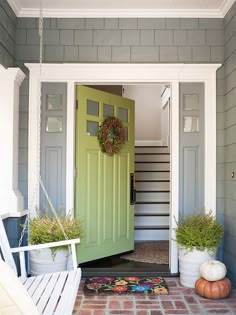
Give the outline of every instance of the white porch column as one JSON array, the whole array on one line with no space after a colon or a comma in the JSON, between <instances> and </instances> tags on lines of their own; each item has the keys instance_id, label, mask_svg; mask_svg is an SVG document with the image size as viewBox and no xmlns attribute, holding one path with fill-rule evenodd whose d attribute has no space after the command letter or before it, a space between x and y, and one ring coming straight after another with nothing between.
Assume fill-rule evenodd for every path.
<instances>
[{"instance_id":1,"label":"white porch column","mask_svg":"<svg viewBox=\"0 0 236 315\"><path fill-rule=\"evenodd\" d=\"M6 69L0 65L0 149L0 198L1 202L0 209L0 214L10 213L15 213L23 210L23 197L18 188L18 148L19 120L19 88L21 83L25 77L25 74L18 68L10 68Z\"/></svg>"}]
</instances>

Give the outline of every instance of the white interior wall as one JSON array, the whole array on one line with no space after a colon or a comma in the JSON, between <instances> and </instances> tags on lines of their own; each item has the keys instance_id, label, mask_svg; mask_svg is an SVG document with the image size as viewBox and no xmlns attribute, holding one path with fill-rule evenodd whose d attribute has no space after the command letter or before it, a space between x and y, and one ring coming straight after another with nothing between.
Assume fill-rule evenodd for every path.
<instances>
[{"instance_id":1,"label":"white interior wall","mask_svg":"<svg viewBox=\"0 0 236 315\"><path fill-rule=\"evenodd\" d=\"M135 141L158 141L158 142L162 140L162 125L161 92L161 85L123 85L123 96L131 99L135 100Z\"/></svg>"}]
</instances>

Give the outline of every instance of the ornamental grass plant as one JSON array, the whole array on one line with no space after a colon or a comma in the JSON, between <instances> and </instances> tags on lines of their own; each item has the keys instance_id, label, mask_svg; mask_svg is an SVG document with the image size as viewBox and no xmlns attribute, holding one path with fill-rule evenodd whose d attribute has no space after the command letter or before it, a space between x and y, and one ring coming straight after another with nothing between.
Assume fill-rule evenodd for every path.
<instances>
[{"instance_id":1,"label":"ornamental grass plant","mask_svg":"<svg viewBox=\"0 0 236 315\"><path fill-rule=\"evenodd\" d=\"M212 250L216 250L220 244L221 239L223 235L223 225L217 222L214 215L213 216L212 211L207 211L205 209L201 210L197 210L192 214L188 216L182 216L177 224L176 233L176 240L178 245L191 251L194 249L201 250L201 251L206 250L210 251Z\"/></svg>"},{"instance_id":2,"label":"ornamental grass plant","mask_svg":"<svg viewBox=\"0 0 236 315\"><path fill-rule=\"evenodd\" d=\"M30 218L28 227L29 235L29 242L31 245L48 243L58 241L65 240L65 236L55 216L50 215L48 209L45 213L41 213L39 209L36 208L36 217ZM61 224L68 239L73 239L78 238L82 236L82 232L81 221L79 218L72 218L71 213L66 214L68 215L62 215L58 214L58 218ZM56 247L57 249L62 247Z\"/></svg>"}]
</instances>

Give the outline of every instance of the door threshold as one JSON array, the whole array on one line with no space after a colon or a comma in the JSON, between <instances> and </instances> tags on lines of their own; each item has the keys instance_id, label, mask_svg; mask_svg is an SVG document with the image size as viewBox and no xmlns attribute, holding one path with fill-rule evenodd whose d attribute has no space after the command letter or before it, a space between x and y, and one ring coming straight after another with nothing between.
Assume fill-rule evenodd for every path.
<instances>
[{"instance_id":1,"label":"door threshold","mask_svg":"<svg viewBox=\"0 0 236 315\"><path fill-rule=\"evenodd\" d=\"M82 277L85 278L89 277L108 276L138 276L145 277L149 276L151 277L155 276L168 277L175 277L179 275L177 274L171 274L169 268L166 264L165 268L159 268L159 266L154 270L155 269L147 269L149 268L141 269L125 269L125 270L114 268L82 268Z\"/></svg>"}]
</instances>

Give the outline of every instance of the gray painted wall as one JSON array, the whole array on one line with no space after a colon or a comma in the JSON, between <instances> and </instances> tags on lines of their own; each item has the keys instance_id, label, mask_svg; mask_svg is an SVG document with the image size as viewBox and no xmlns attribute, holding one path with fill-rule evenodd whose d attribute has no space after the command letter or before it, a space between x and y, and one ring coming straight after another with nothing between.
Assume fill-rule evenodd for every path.
<instances>
[{"instance_id":1,"label":"gray painted wall","mask_svg":"<svg viewBox=\"0 0 236 315\"><path fill-rule=\"evenodd\" d=\"M14 13L8 4L6 0L0 0L0 64L4 66L5 67L10 67L14 66L15 60L15 55L16 25L16 19L17 19Z\"/></svg>"},{"instance_id":2,"label":"gray painted wall","mask_svg":"<svg viewBox=\"0 0 236 315\"><path fill-rule=\"evenodd\" d=\"M233 282L236 287L236 207L236 26L236 2L234 4L224 19L225 29L225 62L224 66L225 96L224 119L225 137L225 146L224 155L225 163L224 168L225 192L225 200L224 207L225 205L224 219L225 225L224 248L224 261L227 266L229 275ZM235 178L230 177L232 172L235 172Z\"/></svg>"}]
</instances>

